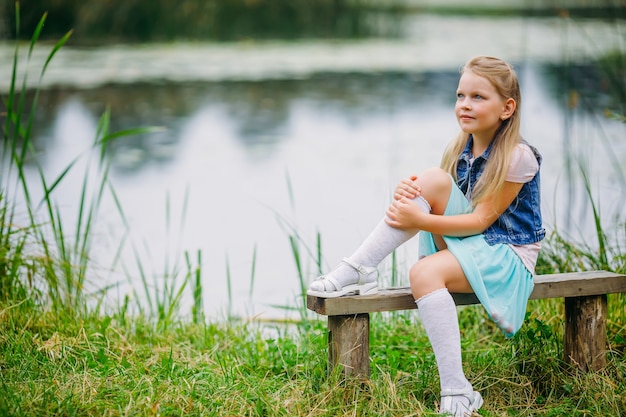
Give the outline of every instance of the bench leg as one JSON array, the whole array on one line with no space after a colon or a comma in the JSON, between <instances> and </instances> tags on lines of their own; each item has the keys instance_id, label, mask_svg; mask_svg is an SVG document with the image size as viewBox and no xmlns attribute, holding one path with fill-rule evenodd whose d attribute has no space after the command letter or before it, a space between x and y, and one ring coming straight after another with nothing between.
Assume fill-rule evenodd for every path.
<instances>
[{"instance_id":1,"label":"bench leg","mask_svg":"<svg viewBox=\"0 0 626 417\"><path fill-rule=\"evenodd\" d=\"M328 336L329 358L329 367L331 371L335 366L340 365L345 376L369 377L370 370L369 363L369 313L362 313L364 314L328 316Z\"/></svg>"},{"instance_id":2,"label":"bench leg","mask_svg":"<svg viewBox=\"0 0 626 417\"><path fill-rule=\"evenodd\" d=\"M606 365L606 333L607 299L606 294L597 296L589 296L565 298L565 323L564 346L564 360L585 372L598 370Z\"/></svg>"}]
</instances>

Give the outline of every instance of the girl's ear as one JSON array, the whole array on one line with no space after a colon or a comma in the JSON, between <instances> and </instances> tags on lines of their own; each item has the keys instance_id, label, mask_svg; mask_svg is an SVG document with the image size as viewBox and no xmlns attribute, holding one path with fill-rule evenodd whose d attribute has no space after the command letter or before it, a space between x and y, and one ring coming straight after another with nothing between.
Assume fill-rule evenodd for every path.
<instances>
[{"instance_id":1,"label":"girl's ear","mask_svg":"<svg viewBox=\"0 0 626 417\"><path fill-rule=\"evenodd\" d=\"M504 106L500 119L504 121L511 117L514 112L515 112L516 108L516 102L513 98L509 98L505 101Z\"/></svg>"}]
</instances>

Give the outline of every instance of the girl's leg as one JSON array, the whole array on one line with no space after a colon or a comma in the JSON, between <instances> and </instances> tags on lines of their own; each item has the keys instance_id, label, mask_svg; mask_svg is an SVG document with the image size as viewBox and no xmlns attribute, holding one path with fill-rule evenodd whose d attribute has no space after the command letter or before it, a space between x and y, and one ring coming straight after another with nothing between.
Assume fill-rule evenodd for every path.
<instances>
[{"instance_id":1,"label":"girl's leg","mask_svg":"<svg viewBox=\"0 0 626 417\"><path fill-rule=\"evenodd\" d=\"M482 405L482 398L479 393L474 391L463 371L460 335L456 307L449 290L456 292L472 292L471 287L466 278L461 267L453 254L446 250L442 250L421 260L410 271L411 288L418 307L419 313L435 354L440 377L440 385L442 394L440 413L446 412L461 417L471 413Z\"/></svg>"},{"instance_id":2,"label":"girl's leg","mask_svg":"<svg viewBox=\"0 0 626 417\"><path fill-rule=\"evenodd\" d=\"M375 267L394 250L417 234L418 230L407 230L397 229L387 225L384 217L360 246L348 259L354 263L368 267ZM413 200L422 211L426 213L443 214L448 201L452 185L449 175L439 168L433 168L422 173L418 178L418 184L422 190L422 195ZM351 274L355 271L350 268Z\"/></svg>"},{"instance_id":3,"label":"girl's leg","mask_svg":"<svg viewBox=\"0 0 626 417\"><path fill-rule=\"evenodd\" d=\"M389 226L383 218L363 242L351 256L343 259L341 263L330 273L317 278L310 286L307 292L310 295L332 298L351 293L372 294L377 292L377 279L378 273L376 268L380 262L394 250L417 234L418 230L407 230L397 229ZM430 207L427 201L419 196L414 202L425 212L430 212Z\"/></svg>"},{"instance_id":4,"label":"girl's leg","mask_svg":"<svg viewBox=\"0 0 626 417\"><path fill-rule=\"evenodd\" d=\"M393 228L387 224L383 218L363 242L351 256L344 259L340 265L329 274L320 277L310 285L308 294L326 297L336 297L352 292L361 292L374 293L377 288L376 280L377 276L376 268L380 262L401 245L417 234L419 230L405 230ZM424 172L418 178L418 184L422 190L422 195L416 198L415 202L422 211L442 214L448 199L452 185L448 174L437 167Z\"/></svg>"},{"instance_id":5,"label":"girl's leg","mask_svg":"<svg viewBox=\"0 0 626 417\"><path fill-rule=\"evenodd\" d=\"M418 230L405 230L393 228L386 223L386 215L376 226L373 230L354 253L348 258L353 262L368 267L375 267L381 263L389 254L417 234ZM422 197L418 197L414 201L423 212L430 213L430 204ZM350 269L349 273L355 272Z\"/></svg>"}]
</instances>

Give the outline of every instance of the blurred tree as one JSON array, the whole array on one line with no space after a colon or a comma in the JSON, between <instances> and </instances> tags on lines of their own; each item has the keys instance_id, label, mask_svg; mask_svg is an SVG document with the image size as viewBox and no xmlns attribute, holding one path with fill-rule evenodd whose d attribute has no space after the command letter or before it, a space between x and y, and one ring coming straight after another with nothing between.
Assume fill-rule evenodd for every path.
<instances>
[{"instance_id":1,"label":"blurred tree","mask_svg":"<svg viewBox=\"0 0 626 417\"><path fill-rule=\"evenodd\" d=\"M381 35L370 17L371 11L402 15L405 11L399 2L364 0L21 0L21 37L28 38L44 11L49 12L43 37L57 38L72 28L76 30L70 42L79 43L162 41L180 39L209 40L228 40L266 38L334 37L339 38ZM531 1L527 2L526 9L519 9L516 13L532 15L553 15L621 19L625 18L626 8L618 4L624 0L574 0L564 3L560 0L547 0L539 3ZM429 7L430 12L436 9L448 13L510 13L511 9L486 6L489 2L449 4L445 2L437 8ZM15 0L0 0L0 35L15 36ZM407 2L406 7L415 7L417 3Z\"/></svg>"},{"instance_id":2,"label":"blurred tree","mask_svg":"<svg viewBox=\"0 0 626 417\"><path fill-rule=\"evenodd\" d=\"M344 37L367 36L370 32L363 17L368 9L357 0L22 0L20 4L21 14L21 37L28 38L45 10L49 13L43 37L56 38L71 29L75 30L72 39L73 43L158 41L179 39L214 40L229 40L263 38ZM3 4L0 10L4 16L8 16L7 31L11 37L15 35L14 0L0 0Z\"/></svg>"},{"instance_id":3,"label":"blurred tree","mask_svg":"<svg viewBox=\"0 0 626 417\"><path fill-rule=\"evenodd\" d=\"M76 22L77 11L82 2L79 0L20 0L20 22L21 28L19 36L23 38L30 38L35 27L45 12L49 12L46 20L44 34L41 35L52 37L57 37L64 34L74 27ZM9 37L14 37L16 32L15 9L15 0L0 0L0 12L5 20L5 34Z\"/></svg>"}]
</instances>

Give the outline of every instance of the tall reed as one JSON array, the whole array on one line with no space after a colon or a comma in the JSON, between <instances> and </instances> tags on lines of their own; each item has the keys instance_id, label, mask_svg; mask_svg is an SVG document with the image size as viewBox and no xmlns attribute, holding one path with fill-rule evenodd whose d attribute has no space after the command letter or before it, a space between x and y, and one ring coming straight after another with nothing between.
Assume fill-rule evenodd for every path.
<instances>
[{"instance_id":1,"label":"tall reed","mask_svg":"<svg viewBox=\"0 0 626 417\"><path fill-rule=\"evenodd\" d=\"M205 316L203 298L202 251L197 249L195 264L188 250L183 250L181 238L184 229L189 201L189 190L187 189L184 196L180 218L177 223L173 225L171 197L167 194L165 204L165 216L166 234L164 240L167 244L163 254L154 255L150 249L150 245L146 242L140 246L131 241L134 258L135 269L122 265L128 281L131 285L138 311L142 316L154 319L158 329L166 329L181 319L181 308L185 303L189 294L191 298L190 311L192 321L196 323L204 322ZM232 304L230 285L230 275L227 258L227 277L229 288L229 305ZM137 288L132 284L139 279L141 285ZM171 247L170 242L176 242L176 247ZM162 259L162 269L157 268Z\"/></svg>"},{"instance_id":2,"label":"tall reed","mask_svg":"<svg viewBox=\"0 0 626 417\"><path fill-rule=\"evenodd\" d=\"M28 81L25 75L20 89L17 78L19 57L19 43L16 42L11 79L8 96L3 99L6 111L3 127L2 174L1 194L3 193L1 214L2 226L2 249L3 253L2 272L2 295L8 298L18 289L26 290L34 288L33 277L42 270L52 277L47 289L56 294L58 280L55 275L47 272L54 269L51 264L50 247L42 234L43 226L39 226L35 213L36 206L32 201L27 182L24 165L32 148L30 137L40 90L36 89L30 108L26 104ZM27 54L27 66L47 17L44 13L33 32ZM48 65L52 58L71 35L69 31L51 50L40 73L39 82L43 77ZM28 256L28 244L31 238L38 239L44 254L38 257ZM24 199L27 218L25 221L18 218L18 194ZM58 179L49 186L43 181L44 196L48 197L58 182ZM16 32L20 30L20 7L17 1L15 10ZM55 216L51 216L52 230L60 230L54 226ZM21 277L26 272L29 282L25 283ZM51 203L49 198L44 198L44 203ZM27 222L27 226L19 226L23 222ZM37 167L40 174L41 169Z\"/></svg>"},{"instance_id":3,"label":"tall reed","mask_svg":"<svg viewBox=\"0 0 626 417\"><path fill-rule=\"evenodd\" d=\"M52 59L72 35L71 29L52 47L42 68L33 93L31 105L27 107L27 98L31 94L26 72L19 88L18 83L19 42L16 42L9 92L4 100L6 115L3 127L2 170L0 224L0 253L3 259L0 265L2 276L2 296L7 297L18 292L23 296L44 295L42 299L57 310L77 314L86 309L87 279L92 271L91 254L95 227L99 209L107 193L115 202L121 216L123 212L108 177L110 164L106 154L107 147L112 141L132 135L153 131L153 128L129 129L111 133L109 129L110 123L110 111L105 111L98 122L96 134L91 148L76 157L53 179L47 178L32 141L31 134L36 114L41 82ZM77 168L80 160L85 160L85 171L75 175L82 175L82 183L76 201L63 200L63 205L75 207L76 224L67 224L56 196L56 191ZM31 38L26 63L27 67L47 18L44 13ZM15 9L16 31L20 29L20 3L16 2ZM42 196L36 198L33 188L41 188ZM25 212L26 219L19 218Z\"/></svg>"}]
</instances>

